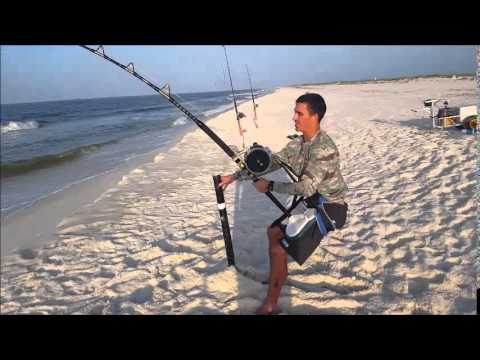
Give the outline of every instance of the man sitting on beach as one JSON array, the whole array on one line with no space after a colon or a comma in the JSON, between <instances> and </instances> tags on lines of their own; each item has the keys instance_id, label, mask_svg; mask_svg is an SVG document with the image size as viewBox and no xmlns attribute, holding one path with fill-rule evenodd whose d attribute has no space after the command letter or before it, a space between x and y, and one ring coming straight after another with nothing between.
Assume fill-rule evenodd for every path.
<instances>
[{"instance_id":1,"label":"man sitting on beach","mask_svg":"<svg viewBox=\"0 0 480 360\"><path fill-rule=\"evenodd\" d=\"M291 167L295 174L301 175L301 180L294 183L275 182L261 179L254 183L257 191L264 193L270 190L276 192L302 196L307 198L318 193L324 196L329 203L345 204L344 197L347 191L347 186L340 172L339 152L333 141L320 127L320 123L326 111L326 103L321 95L313 93L308 93L299 97L296 101L293 119L295 123L295 130L301 132L303 136L296 137L291 141L280 151L273 156L273 165L269 172L275 171L280 168L279 162L285 163ZM287 258L288 254L280 242L285 236L286 225L274 223L268 227L267 232L269 244L270 272L268 282L268 292L263 304L257 309L256 314L276 314L281 311L277 304L281 289L286 281L288 275ZM248 180L240 170L235 173L222 176L220 185L223 189L236 180Z\"/></svg>"}]
</instances>

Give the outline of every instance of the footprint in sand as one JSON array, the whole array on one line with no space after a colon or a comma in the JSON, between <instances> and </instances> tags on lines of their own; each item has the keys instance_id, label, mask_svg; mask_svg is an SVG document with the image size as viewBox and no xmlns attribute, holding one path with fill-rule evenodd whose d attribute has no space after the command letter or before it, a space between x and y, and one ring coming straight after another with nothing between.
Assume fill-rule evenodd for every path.
<instances>
[{"instance_id":1,"label":"footprint in sand","mask_svg":"<svg viewBox=\"0 0 480 360\"><path fill-rule=\"evenodd\" d=\"M18 254L22 259L27 260L31 260L35 259L38 255L38 251L37 250L29 249L22 249L18 251Z\"/></svg>"},{"instance_id":2,"label":"footprint in sand","mask_svg":"<svg viewBox=\"0 0 480 360\"><path fill-rule=\"evenodd\" d=\"M129 297L130 301L137 304L142 304L151 301L153 296L153 287L149 285L148 286L135 290Z\"/></svg>"}]
</instances>

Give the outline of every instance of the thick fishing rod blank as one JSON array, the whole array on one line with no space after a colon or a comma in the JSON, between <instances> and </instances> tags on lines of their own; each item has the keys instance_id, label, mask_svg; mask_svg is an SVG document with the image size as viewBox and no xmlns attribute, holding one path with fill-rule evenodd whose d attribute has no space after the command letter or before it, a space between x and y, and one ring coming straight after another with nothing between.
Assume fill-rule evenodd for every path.
<instances>
[{"instance_id":1,"label":"thick fishing rod blank","mask_svg":"<svg viewBox=\"0 0 480 360\"><path fill-rule=\"evenodd\" d=\"M213 176L213 180L214 184L217 201L218 208L222 226L223 236L225 244L225 248L227 256L227 260L228 266L235 265L234 253L229 224L228 220L228 216L226 208L223 189L219 185L221 177L220 175L215 175L217 176Z\"/></svg>"},{"instance_id":2,"label":"thick fishing rod blank","mask_svg":"<svg viewBox=\"0 0 480 360\"><path fill-rule=\"evenodd\" d=\"M246 172L247 176L251 177L254 181L258 179L257 176L249 171L244 161L236 155L234 151L221 139L206 125L178 102L173 97L170 93L170 88L168 84L160 88L139 74L135 71L133 63L129 63L127 66L120 63L106 55L102 46L96 49L93 49L83 45L79 45L83 48L111 62L129 73L145 83L165 98L182 112L189 118L215 142L234 161L240 169ZM290 216L290 213L268 190L265 194L270 198L270 199L285 215Z\"/></svg>"},{"instance_id":3,"label":"thick fishing rod blank","mask_svg":"<svg viewBox=\"0 0 480 360\"><path fill-rule=\"evenodd\" d=\"M257 129L258 127L257 120L257 116L256 109L257 105L255 102L254 96L253 93L253 89L250 74L248 68L249 67L245 64L248 76L251 92L251 96L252 98L254 115L253 120L256 127Z\"/></svg>"}]
</instances>

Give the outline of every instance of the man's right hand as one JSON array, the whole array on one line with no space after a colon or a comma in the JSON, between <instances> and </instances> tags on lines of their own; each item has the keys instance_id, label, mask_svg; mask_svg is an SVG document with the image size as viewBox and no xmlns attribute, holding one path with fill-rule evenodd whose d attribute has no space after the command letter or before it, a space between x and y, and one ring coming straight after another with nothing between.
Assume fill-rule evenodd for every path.
<instances>
[{"instance_id":1,"label":"man's right hand","mask_svg":"<svg viewBox=\"0 0 480 360\"><path fill-rule=\"evenodd\" d=\"M228 185L235 181L235 179L233 175L222 175L220 179L219 186L225 191L228 186Z\"/></svg>"}]
</instances>

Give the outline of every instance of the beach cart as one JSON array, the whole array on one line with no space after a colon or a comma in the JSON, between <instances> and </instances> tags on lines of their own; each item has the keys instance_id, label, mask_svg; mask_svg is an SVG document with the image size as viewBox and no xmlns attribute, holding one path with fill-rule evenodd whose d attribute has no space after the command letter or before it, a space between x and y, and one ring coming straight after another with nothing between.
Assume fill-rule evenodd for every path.
<instances>
[{"instance_id":1,"label":"beach cart","mask_svg":"<svg viewBox=\"0 0 480 360\"><path fill-rule=\"evenodd\" d=\"M474 130L477 130L478 124L477 105L472 105L460 107L450 107L447 100L443 99L426 99L424 102L424 109L429 115L432 121L432 128L445 128L454 127ZM437 105L442 102L443 101L442 105Z\"/></svg>"}]
</instances>

